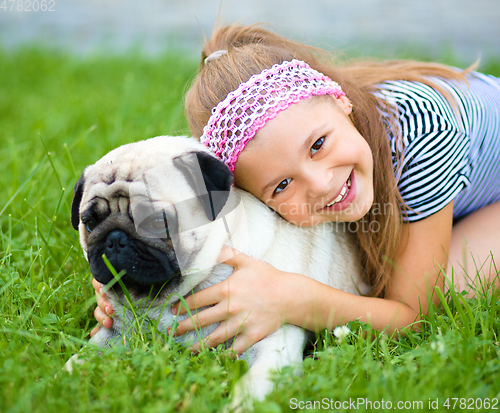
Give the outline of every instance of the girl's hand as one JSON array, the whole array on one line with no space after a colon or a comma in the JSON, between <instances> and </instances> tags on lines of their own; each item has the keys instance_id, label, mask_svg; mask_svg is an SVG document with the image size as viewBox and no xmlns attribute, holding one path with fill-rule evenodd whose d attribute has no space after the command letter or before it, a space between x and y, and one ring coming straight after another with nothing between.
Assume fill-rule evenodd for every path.
<instances>
[{"instance_id":1,"label":"girl's hand","mask_svg":"<svg viewBox=\"0 0 500 413\"><path fill-rule=\"evenodd\" d=\"M102 292L102 285L98 281L93 278L92 280L92 284L95 290L96 290L97 306L94 312L94 315L98 323L98 325L92 329L90 333L91 337L98 332L102 324L106 329L111 327L113 323L111 316L114 312L112 305L107 299L106 294Z\"/></svg>"},{"instance_id":2,"label":"girl's hand","mask_svg":"<svg viewBox=\"0 0 500 413\"><path fill-rule=\"evenodd\" d=\"M196 328L202 328L217 322L222 322L209 337L205 337L205 344L211 347L215 347L236 335L232 348L238 355L242 353L255 343L277 330L286 322L286 310L288 302L292 302L297 289L295 285L290 285L290 278L297 274L291 274L280 271L268 264L257 260L235 250L225 247L217 259L235 268L234 272L225 280L221 282L187 297L186 303L190 310L210 305L214 305L180 322L174 334L181 335ZM178 302L172 309L172 313L181 315L187 312L185 306ZM196 343L192 349L199 349L200 344Z\"/></svg>"}]
</instances>

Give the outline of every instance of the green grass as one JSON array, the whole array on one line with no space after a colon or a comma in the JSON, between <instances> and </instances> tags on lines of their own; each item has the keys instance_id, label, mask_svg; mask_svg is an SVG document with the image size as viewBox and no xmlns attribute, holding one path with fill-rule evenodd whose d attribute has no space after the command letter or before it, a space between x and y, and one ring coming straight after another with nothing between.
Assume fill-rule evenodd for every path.
<instances>
[{"instance_id":1,"label":"green grass","mask_svg":"<svg viewBox=\"0 0 500 413\"><path fill-rule=\"evenodd\" d=\"M181 99L186 83L195 71L196 63L175 55L146 58L136 55L80 59L52 51L24 49L14 52L0 52L0 194L0 243L0 412L215 412L225 405L231 388L246 368L244 362L231 360L220 351L205 351L195 356L177 345L150 338L132 340L127 349L121 345L98 356L96 351L87 352L88 362L71 375L60 372L66 360L81 348L95 322L92 315L95 303L89 270L79 245L77 234L68 221L73 186L84 167L118 145L162 134L187 134ZM384 338L366 325L352 323L350 336L340 344L330 333L319 335L314 353L305 359L303 377L296 377L288 369L277 375L278 387L265 402L257 405L256 411L268 412L291 411L294 402L367 399L372 402L388 400L396 407L397 402L422 401L426 411L430 401L439 400L439 410L447 410L443 405L446 398L500 398L499 298L487 290L472 301L448 294L440 307L431 309L422 332L408 334L399 340ZM500 76L500 62L489 62L482 70Z\"/></svg>"}]
</instances>

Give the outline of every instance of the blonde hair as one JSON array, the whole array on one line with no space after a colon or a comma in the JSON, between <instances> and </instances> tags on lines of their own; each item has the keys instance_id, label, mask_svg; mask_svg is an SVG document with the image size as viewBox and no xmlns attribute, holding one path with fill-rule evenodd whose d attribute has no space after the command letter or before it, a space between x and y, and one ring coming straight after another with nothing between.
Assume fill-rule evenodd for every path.
<instances>
[{"instance_id":1,"label":"blonde hair","mask_svg":"<svg viewBox=\"0 0 500 413\"><path fill-rule=\"evenodd\" d=\"M294 59L302 60L340 84L353 105L353 110L350 117L354 125L368 143L373 153L374 169L374 205L357 226L356 239L362 253L362 265L372 288L371 295L383 297L392 269L392 264L401 238L403 218L406 208L397 187L401 154L397 154L397 171L395 175L386 126L378 110L391 114L392 133L397 133L394 111L389 110L388 103L374 96L378 84L387 80L405 80L422 82L436 88L427 77L434 76L464 81L463 75L444 65L411 61L353 61L346 63L337 62L332 53L283 38L256 25L246 26L232 25L216 29L204 47L199 71L186 95L185 102L186 114L190 130L195 137L200 137L214 107L243 82L247 81L251 76L282 62ZM217 50L227 50L227 53L205 63L207 57ZM381 229L378 231L366 231L367 227Z\"/></svg>"}]
</instances>

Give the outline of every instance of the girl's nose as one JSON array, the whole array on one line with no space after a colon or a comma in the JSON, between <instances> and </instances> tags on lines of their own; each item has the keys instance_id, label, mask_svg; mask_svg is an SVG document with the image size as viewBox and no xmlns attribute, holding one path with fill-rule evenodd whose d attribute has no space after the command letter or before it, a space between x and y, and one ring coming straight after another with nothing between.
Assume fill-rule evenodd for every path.
<instances>
[{"instance_id":1,"label":"girl's nose","mask_svg":"<svg viewBox=\"0 0 500 413\"><path fill-rule=\"evenodd\" d=\"M305 183L307 187L307 193L310 198L318 198L327 195L331 190L331 177L329 177L327 171L320 171L316 170L312 171L306 175Z\"/></svg>"}]
</instances>

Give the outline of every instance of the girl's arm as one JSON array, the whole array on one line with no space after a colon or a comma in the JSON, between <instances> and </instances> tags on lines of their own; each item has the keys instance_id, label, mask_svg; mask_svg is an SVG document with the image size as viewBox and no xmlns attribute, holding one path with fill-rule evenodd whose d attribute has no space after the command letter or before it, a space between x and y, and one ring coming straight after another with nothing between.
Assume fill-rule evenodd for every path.
<instances>
[{"instance_id":1,"label":"girl's arm","mask_svg":"<svg viewBox=\"0 0 500 413\"><path fill-rule=\"evenodd\" d=\"M356 296L333 288L301 275L278 271L268 264L253 259L243 254L239 254L223 262L235 267L235 271L227 280L187 297L186 301L190 309L210 305L214 306L188 319L181 321L176 330L176 335L180 335L199 327L203 327L216 322L222 322L207 340L207 345L215 346L236 335L233 350L239 354L258 341L273 332L285 322L315 331L326 328L331 330L334 326L358 319L369 323L376 329L390 333L418 321L420 310L426 314L430 298L437 301L431 290L436 285L443 286L443 280L437 276L446 267L452 228L452 202L439 212L421 221L403 226L405 235L395 262L395 268L384 299L380 298ZM173 308L182 314L187 310L178 304Z\"/></svg>"},{"instance_id":2,"label":"girl's arm","mask_svg":"<svg viewBox=\"0 0 500 413\"><path fill-rule=\"evenodd\" d=\"M338 290L299 274L281 272L270 265L242 254L226 259L227 254L222 253L219 260L232 266L236 269L228 279L186 298L186 302L190 309L210 305L214 306L182 321L176 329L176 335L180 335L199 327L207 326L216 322L223 322L207 339L206 345L215 346L236 335L233 350L240 354L256 342L275 331L285 322L311 330L332 329L337 325L358 319L369 323L376 329L390 333L417 321L421 309L425 315L434 285L444 286L442 279L437 280L439 272L446 267L452 227L452 202L439 212L419 222L404 225L404 235L385 299L357 296ZM109 327L113 322L106 313L112 314L111 304L99 292L100 283L92 281L97 293L98 306L94 314L99 323ZM182 315L187 310L177 303L173 310ZM91 336L98 330L99 326L92 330Z\"/></svg>"},{"instance_id":3,"label":"girl's arm","mask_svg":"<svg viewBox=\"0 0 500 413\"><path fill-rule=\"evenodd\" d=\"M354 296L331 288L316 288L316 297L303 297L308 299L291 308L288 321L294 324L303 319L306 328L311 329L319 322L320 328L332 329L335 325L358 319L369 323L375 328L381 331L385 329L389 333L418 321L420 310L426 315L431 298L435 304L439 301L432 289L437 286L443 289L443 279L442 274L446 269L453 222L453 206L451 202L439 212L423 220L410 224L404 224L404 236L394 264L394 268L384 299L379 298ZM300 308L314 308L312 314L301 314ZM328 322L328 316L333 308L334 312L332 322Z\"/></svg>"}]
</instances>

